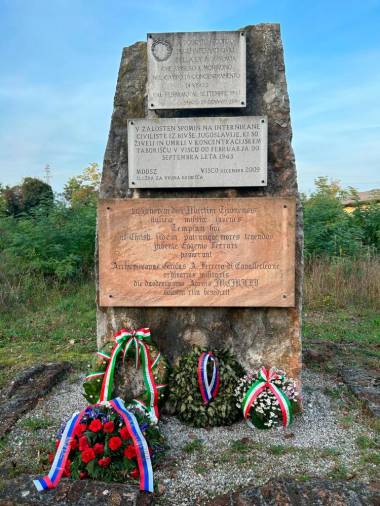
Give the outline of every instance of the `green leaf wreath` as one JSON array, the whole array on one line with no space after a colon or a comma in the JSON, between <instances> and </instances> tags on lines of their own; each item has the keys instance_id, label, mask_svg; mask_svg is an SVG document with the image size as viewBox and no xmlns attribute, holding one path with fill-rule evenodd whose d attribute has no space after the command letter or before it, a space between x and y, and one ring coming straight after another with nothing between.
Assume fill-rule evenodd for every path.
<instances>
[{"instance_id":1,"label":"green leaf wreath","mask_svg":"<svg viewBox=\"0 0 380 506\"><path fill-rule=\"evenodd\" d=\"M205 406L199 388L197 370L199 358L202 352L211 350L195 347L191 352L182 356L178 365L173 370L170 377L170 386L169 401L178 416L182 421L195 427L205 427L229 425L241 418L241 411L237 408L234 393L240 377L244 374L244 370L230 352L224 349L214 351L214 355L218 358L219 363L220 385L218 395Z\"/></svg>"}]
</instances>

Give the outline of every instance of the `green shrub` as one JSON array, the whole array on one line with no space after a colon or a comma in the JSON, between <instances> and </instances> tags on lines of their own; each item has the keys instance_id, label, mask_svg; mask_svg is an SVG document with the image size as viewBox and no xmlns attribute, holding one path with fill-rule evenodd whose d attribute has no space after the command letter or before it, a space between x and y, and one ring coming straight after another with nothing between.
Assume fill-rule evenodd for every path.
<instances>
[{"instance_id":1,"label":"green shrub","mask_svg":"<svg viewBox=\"0 0 380 506\"><path fill-rule=\"evenodd\" d=\"M43 208L34 209L30 214L18 218L12 217L0 217L0 259L2 266L2 272L9 276L23 276L41 274L45 276L51 276L62 281L82 275L87 275L92 271L94 263L95 230L96 222L96 210L95 205L71 208L67 207L62 203L56 203L48 212Z\"/></svg>"}]
</instances>

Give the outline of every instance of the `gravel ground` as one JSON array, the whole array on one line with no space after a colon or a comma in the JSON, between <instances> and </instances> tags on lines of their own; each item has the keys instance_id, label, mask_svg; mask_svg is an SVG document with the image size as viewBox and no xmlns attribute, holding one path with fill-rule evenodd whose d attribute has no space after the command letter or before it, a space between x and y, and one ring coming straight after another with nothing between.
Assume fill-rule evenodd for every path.
<instances>
[{"instance_id":1,"label":"gravel ground","mask_svg":"<svg viewBox=\"0 0 380 506\"><path fill-rule=\"evenodd\" d=\"M252 430L243 421L232 426L209 429L196 429L183 425L174 417L163 417L160 425L169 446L168 456L155 473L159 494L158 505L184 505L201 504L211 497L249 485L261 485L272 477L290 475L305 479L309 476L325 476L330 473L334 476L348 478L360 475L360 480L369 480L374 472L374 464L362 463L362 455L355 442L358 436L374 436L360 412L352 407L349 412L340 412L339 404L325 393L326 389L335 388L334 379L305 369L303 378L304 398L304 414L297 417L290 428L267 431ZM72 376L53 389L48 398L40 400L36 408L18 421L9 438L12 442L12 450L9 456L20 471L41 472L41 459L62 421L68 419L73 412L84 407L86 402L81 393L81 376Z\"/></svg>"}]
</instances>

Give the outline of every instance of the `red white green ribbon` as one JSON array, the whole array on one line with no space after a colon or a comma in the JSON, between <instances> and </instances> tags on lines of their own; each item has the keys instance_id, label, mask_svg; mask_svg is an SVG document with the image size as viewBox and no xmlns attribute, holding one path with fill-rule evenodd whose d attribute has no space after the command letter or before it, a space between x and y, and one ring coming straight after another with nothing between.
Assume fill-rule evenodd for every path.
<instances>
[{"instance_id":1,"label":"red white green ribbon","mask_svg":"<svg viewBox=\"0 0 380 506\"><path fill-rule=\"evenodd\" d=\"M134 347L135 353L135 364L137 370L141 365L147 396L146 408L152 419L157 421L159 417L158 406L158 392L153 373L153 368L158 362L157 357L153 365L149 348L145 341L150 341L150 332L149 328L142 328L135 331L130 331L122 328L115 336L115 344L112 350L104 377L99 398L99 402L112 400L113 387L115 370L119 354L123 352L123 361L129 353Z\"/></svg>"},{"instance_id":2,"label":"red white green ribbon","mask_svg":"<svg viewBox=\"0 0 380 506\"><path fill-rule=\"evenodd\" d=\"M274 380L282 378L273 370L267 370L264 366L259 370L258 378L250 387L245 395L242 404L243 414L245 419L248 419L251 408L255 400L265 389L269 389L275 396L281 409L283 426L286 427L292 422L292 408L289 400L285 393L273 383Z\"/></svg>"}]
</instances>

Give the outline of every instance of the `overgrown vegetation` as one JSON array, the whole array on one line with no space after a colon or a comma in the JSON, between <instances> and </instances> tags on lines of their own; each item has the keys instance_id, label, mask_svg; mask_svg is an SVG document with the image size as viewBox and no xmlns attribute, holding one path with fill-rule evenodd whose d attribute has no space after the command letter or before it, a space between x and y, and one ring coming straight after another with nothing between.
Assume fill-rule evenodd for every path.
<instances>
[{"instance_id":1,"label":"overgrown vegetation","mask_svg":"<svg viewBox=\"0 0 380 506\"><path fill-rule=\"evenodd\" d=\"M357 203L352 213L345 212L341 201L349 195L354 201L358 193L353 189L343 190L337 182L328 182L326 177L316 179L316 191L308 197L303 196L305 247L305 282L304 286L305 306L309 309L333 309L351 306L376 309L380 309L380 204L376 202L364 206Z\"/></svg>"}]
</instances>

